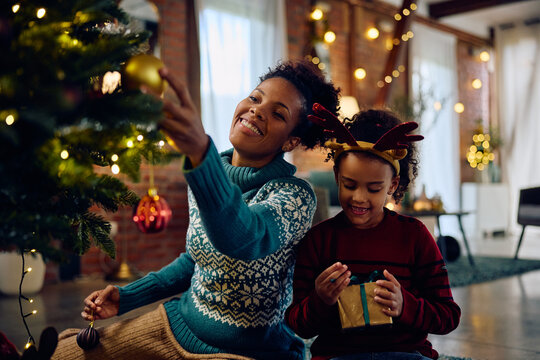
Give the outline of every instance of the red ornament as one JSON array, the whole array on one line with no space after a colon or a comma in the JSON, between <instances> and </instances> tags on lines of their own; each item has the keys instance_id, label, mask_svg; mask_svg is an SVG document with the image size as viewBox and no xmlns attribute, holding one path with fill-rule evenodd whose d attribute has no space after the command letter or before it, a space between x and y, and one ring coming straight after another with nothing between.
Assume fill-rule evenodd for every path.
<instances>
[{"instance_id":1,"label":"red ornament","mask_svg":"<svg viewBox=\"0 0 540 360\"><path fill-rule=\"evenodd\" d=\"M151 187L148 191L148 195L144 196L134 210L133 220L136 224L139 230L144 233L156 233L165 229L171 219L172 213L167 203L164 198L157 195L157 190Z\"/></svg>"}]
</instances>

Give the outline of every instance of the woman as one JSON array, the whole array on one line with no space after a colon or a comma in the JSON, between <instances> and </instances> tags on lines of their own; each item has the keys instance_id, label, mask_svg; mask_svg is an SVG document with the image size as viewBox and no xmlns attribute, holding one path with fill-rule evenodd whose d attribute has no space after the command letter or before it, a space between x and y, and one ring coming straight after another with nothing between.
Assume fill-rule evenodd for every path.
<instances>
[{"instance_id":1,"label":"woman","mask_svg":"<svg viewBox=\"0 0 540 360\"><path fill-rule=\"evenodd\" d=\"M165 119L160 125L184 155L183 171L188 185L190 223L186 239L186 252L162 269L123 287L110 286L87 296L82 317L88 320L108 318L167 297L182 293L181 297L167 301L156 310L137 319L124 321L100 330L101 342L95 349L84 352L85 358L129 358L196 359L201 358L224 359L303 359L303 344L284 323L284 313L291 300L293 268L297 243L310 227L315 207L315 196L308 183L293 176L296 168L283 159L283 154L301 145L309 149L321 144L324 137L321 129L311 124L307 118L315 101L336 113L339 91L306 62L287 62L279 65L260 78L260 82L250 95L238 104L234 114L229 137L234 148L219 155L210 137L206 135L198 114L185 86L172 77L166 69L160 70L162 77L168 81L180 100L180 105L164 100ZM55 357L64 359L84 354L74 343L75 331L63 333Z\"/></svg>"}]
</instances>

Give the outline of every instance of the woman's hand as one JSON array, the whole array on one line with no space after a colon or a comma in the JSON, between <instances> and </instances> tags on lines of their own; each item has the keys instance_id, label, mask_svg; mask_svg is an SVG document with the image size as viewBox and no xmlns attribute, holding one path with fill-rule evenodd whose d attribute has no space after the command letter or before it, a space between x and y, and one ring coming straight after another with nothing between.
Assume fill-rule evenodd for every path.
<instances>
[{"instance_id":1,"label":"woman's hand","mask_svg":"<svg viewBox=\"0 0 540 360\"><path fill-rule=\"evenodd\" d=\"M192 100L186 85L173 77L166 68L161 68L159 72L163 79L167 80L171 86L179 100L179 104L165 99L163 101L163 109L166 117L160 122L160 126L180 151L182 153L189 157L193 167L198 166L203 160L209 144L209 139L205 132L203 125L197 110Z\"/></svg>"},{"instance_id":2,"label":"woman's hand","mask_svg":"<svg viewBox=\"0 0 540 360\"><path fill-rule=\"evenodd\" d=\"M347 266L337 262L326 269L315 279L315 288L318 295L322 300L322 301L328 305L334 305L342 291L346 288L350 281L351 272L347 270Z\"/></svg>"},{"instance_id":3,"label":"woman's hand","mask_svg":"<svg viewBox=\"0 0 540 360\"><path fill-rule=\"evenodd\" d=\"M403 297L400 284L394 276L386 270L384 270L383 274L387 280L377 280L376 284L381 287L374 290L375 295L374 301L386 307L382 311L387 315L393 317L397 317L401 315L403 307Z\"/></svg>"},{"instance_id":4,"label":"woman's hand","mask_svg":"<svg viewBox=\"0 0 540 360\"><path fill-rule=\"evenodd\" d=\"M95 291L88 296L84 301L85 307L81 315L85 320L89 321L109 318L118 314L120 297L118 287L109 284L105 289Z\"/></svg>"}]
</instances>

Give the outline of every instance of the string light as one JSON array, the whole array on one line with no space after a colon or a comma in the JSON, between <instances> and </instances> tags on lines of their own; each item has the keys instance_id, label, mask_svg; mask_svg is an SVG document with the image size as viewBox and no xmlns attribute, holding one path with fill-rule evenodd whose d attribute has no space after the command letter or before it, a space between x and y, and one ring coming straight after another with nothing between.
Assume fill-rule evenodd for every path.
<instances>
[{"instance_id":1,"label":"string light","mask_svg":"<svg viewBox=\"0 0 540 360\"><path fill-rule=\"evenodd\" d=\"M61 150L60 157L65 160L69 157L69 152L67 150L63 150L62 152Z\"/></svg>"},{"instance_id":2,"label":"string light","mask_svg":"<svg viewBox=\"0 0 540 360\"><path fill-rule=\"evenodd\" d=\"M37 10L36 14L37 18L41 19L42 18L46 15L46 10L43 8L41 8Z\"/></svg>"},{"instance_id":3,"label":"string light","mask_svg":"<svg viewBox=\"0 0 540 360\"><path fill-rule=\"evenodd\" d=\"M389 84L390 83L392 82L392 77L388 75L386 77L385 75L384 81Z\"/></svg>"},{"instance_id":4,"label":"string light","mask_svg":"<svg viewBox=\"0 0 540 360\"><path fill-rule=\"evenodd\" d=\"M472 87L475 89L480 89L482 86L482 81L479 79L474 79L472 82Z\"/></svg>"},{"instance_id":5,"label":"string light","mask_svg":"<svg viewBox=\"0 0 540 360\"><path fill-rule=\"evenodd\" d=\"M459 114L463 113L465 109L464 104L460 102L459 102L454 105L454 111Z\"/></svg>"},{"instance_id":6,"label":"string light","mask_svg":"<svg viewBox=\"0 0 540 360\"><path fill-rule=\"evenodd\" d=\"M380 88L384 87L385 83L383 81L379 80L377 83L377 86Z\"/></svg>"},{"instance_id":7,"label":"string light","mask_svg":"<svg viewBox=\"0 0 540 360\"><path fill-rule=\"evenodd\" d=\"M22 291L24 279L27 274L32 271L32 267L25 268L25 253L22 251L20 252L22 261L21 270L21 278L19 286L19 294L18 298L20 314L28 334L28 339L24 349L27 349L35 344L35 340L31 334L30 330L26 321L26 317L37 314L37 310L32 310L30 313L24 314L21 299L28 301L29 303L33 303L33 300L28 298L22 294ZM37 249L32 249L28 252L35 253Z\"/></svg>"},{"instance_id":8,"label":"string light","mask_svg":"<svg viewBox=\"0 0 540 360\"><path fill-rule=\"evenodd\" d=\"M327 31L324 35L324 39L326 43L333 43L336 39L336 34L332 31Z\"/></svg>"},{"instance_id":9,"label":"string light","mask_svg":"<svg viewBox=\"0 0 540 360\"><path fill-rule=\"evenodd\" d=\"M116 175L117 174L120 172L120 168L117 164L113 164L111 167L111 172Z\"/></svg>"},{"instance_id":10,"label":"string light","mask_svg":"<svg viewBox=\"0 0 540 360\"><path fill-rule=\"evenodd\" d=\"M394 17L396 21L400 21L402 18L402 16L398 13L399 14L395 14Z\"/></svg>"},{"instance_id":11,"label":"string light","mask_svg":"<svg viewBox=\"0 0 540 360\"><path fill-rule=\"evenodd\" d=\"M365 69L363 68L358 68L354 71L354 75L356 79L361 80L365 79L367 75L367 73Z\"/></svg>"},{"instance_id":12,"label":"string light","mask_svg":"<svg viewBox=\"0 0 540 360\"><path fill-rule=\"evenodd\" d=\"M482 51L479 55L480 60L484 62L486 62L490 60L490 56L489 52L485 51Z\"/></svg>"},{"instance_id":13,"label":"string light","mask_svg":"<svg viewBox=\"0 0 540 360\"><path fill-rule=\"evenodd\" d=\"M144 138L145 137L141 134L140 133L137 137L137 139L140 143Z\"/></svg>"},{"instance_id":14,"label":"string light","mask_svg":"<svg viewBox=\"0 0 540 360\"><path fill-rule=\"evenodd\" d=\"M403 65L399 65L398 67L398 71L400 72L404 72L406 69L407 68Z\"/></svg>"},{"instance_id":15,"label":"string light","mask_svg":"<svg viewBox=\"0 0 540 360\"><path fill-rule=\"evenodd\" d=\"M311 19L315 20L316 21L321 20L323 18L323 14L324 15L322 10L318 8L315 8L311 14Z\"/></svg>"},{"instance_id":16,"label":"string light","mask_svg":"<svg viewBox=\"0 0 540 360\"><path fill-rule=\"evenodd\" d=\"M102 93L105 94L107 93L111 94L117 88L120 83L121 79L121 74L117 71L112 72L108 71L103 77L102 86Z\"/></svg>"},{"instance_id":17,"label":"string light","mask_svg":"<svg viewBox=\"0 0 540 360\"><path fill-rule=\"evenodd\" d=\"M15 121L15 117L11 114L10 114L6 116L5 121L7 125L12 125Z\"/></svg>"},{"instance_id":18,"label":"string light","mask_svg":"<svg viewBox=\"0 0 540 360\"><path fill-rule=\"evenodd\" d=\"M471 167L483 171L490 162L494 161L495 157L494 153L490 151L490 139L491 139L489 134L478 133L473 135L472 139L474 144L470 146L469 150L467 154L467 159Z\"/></svg>"},{"instance_id":19,"label":"string light","mask_svg":"<svg viewBox=\"0 0 540 360\"><path fill-rule=\"evenodd\" d=\"M29 316L31 316L37 314L37 310L34 310L30 313L28 313L24 315L25 318Z\"/></svg>"},{"instance_id":20,"label":"string light","mask_svg":"<svg viewBox=\"0 0 540 360\"><path fill-rule=\"evenodd\" d=\"M400 73L398 70L394 70L392 73L392 76L396 78L399 77Z\"/></svg>"},{"instance_id":21,"label":"string light","mask_svg":"<svg viewBox=\"0 0 540 360\"><path fill-rule=\"evenodd\" d=\"M30 303L33 303L34 300L30 298L25 297L27 296L21 295L21 297Z\"/></svg>"},{"instance_id":22,"label":"string light","mask_svg":"<svg viewBox=\"0 0 540 360\"><path fill-rule=\"evenodd\" d=\"M406 16L410 15L410 11L407 9L403 9L403 15Z\"/></svg>"},{"instance_id":23,"label":"string light","mask_svg":"<svg viewBox=\"0 0 540 360\"><path fill-rule=\"evenodd\" d=\"M433 106L436 111L440 111L442 107L442 106L441 102L437 101L435 101L433 105Z\"/></svg>"},{"instance_id":24,"label":"string light","mask_svg":"<svg viewBox=\"0 0 540 360\"><path fill-rule=\"evenodd\" d=\"M318 67L320 70L324 70L326 68L326 64L325 64L321 62L321 63L318 64Z\"/></svg>"},{"instance_id":25,"label":"string light","mask_svg":"<svg viewBox=\"0 0 540 360\"><path fill-rule=\"evenodd\" d=\"M118 161L119 158L117 154L113 154L111 157L111 160L114 162Z\"/></svg>"},{"instance_id":26,"label":"string light","mask_svg":"<svg viewBox=\"0 0 540 360\"><path fill-rule=\"evenodd\" d=\"M126 143L126 144L128 148L132 148L134 145L133 140L128 140Z\"/></svg>"},{"instance_id":27,"label":"string light","mask_svg":"<svg viewBox=\"0 0 540 360\"><path fill-rule=\"evenodd\" d=\"M366 34L368 38L373 40L378 38L380 34L379 30L375 27L371 27L367 30Z\"/></svg>"},{"instance_id":28,"label":"string light","mask_svg":"<svg viewBox=\"0 0 540 360\"><path fill-rule=\"evenodd\" d=\"M12 11L13 13L17 13L18 12L20 8L20 4L16 4L12 6Z\"/></svg>"},{"instance_id":29,"label":"string light","mask_svg":"<svg viewBox=\"0 0 540 360\"><path fill-rule=\"evenodd\" d=\"M316 57L313 57L311 61L312 61L312 63L316 65L320 63L320 59L319 58L315 56Z\"/></svg>"},{"instance_id":30,"label":"string light","mask_svg":"<svg viewBox=\"0 0 540 360\"><path fill-rule=\"evenodd\" d=\"M410 8L410 9L414 11L415 10L417 9L417 5L415 3L411 3Z\"/></svg>"},{"instance_id":31,"label":"string light","mask_svg":"<svg viewBox=\"0 0 540 360\"><path fill-rule=\"evenodd\" d=\"M163 147L165 144L166 143L162 140L161 139L158 143L159 148L160 147Z\"/></svg>"}]
</instances>

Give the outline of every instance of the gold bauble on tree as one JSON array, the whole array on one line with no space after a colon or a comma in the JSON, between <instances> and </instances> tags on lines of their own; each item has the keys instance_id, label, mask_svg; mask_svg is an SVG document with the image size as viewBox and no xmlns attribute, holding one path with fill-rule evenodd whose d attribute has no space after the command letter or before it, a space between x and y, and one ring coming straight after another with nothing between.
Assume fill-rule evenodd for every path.
<instances>
[{"instance_id":1,"label":"gold bauble on tree","mask_svg":"<svg viewBox=\"0 0 540 360\"><path fill-rule=\"evenodd\" d=\"M126 88L132 90L138 90L142 84L150 88L150 89L159 94L163 93L166 87L166 81L159 75L158 70L164 66L163 62L158 58L152 55L146 54L139 54L130 58L126 63L123 69L122 80L122 85Z\"/></svg>"}]
</instances>

